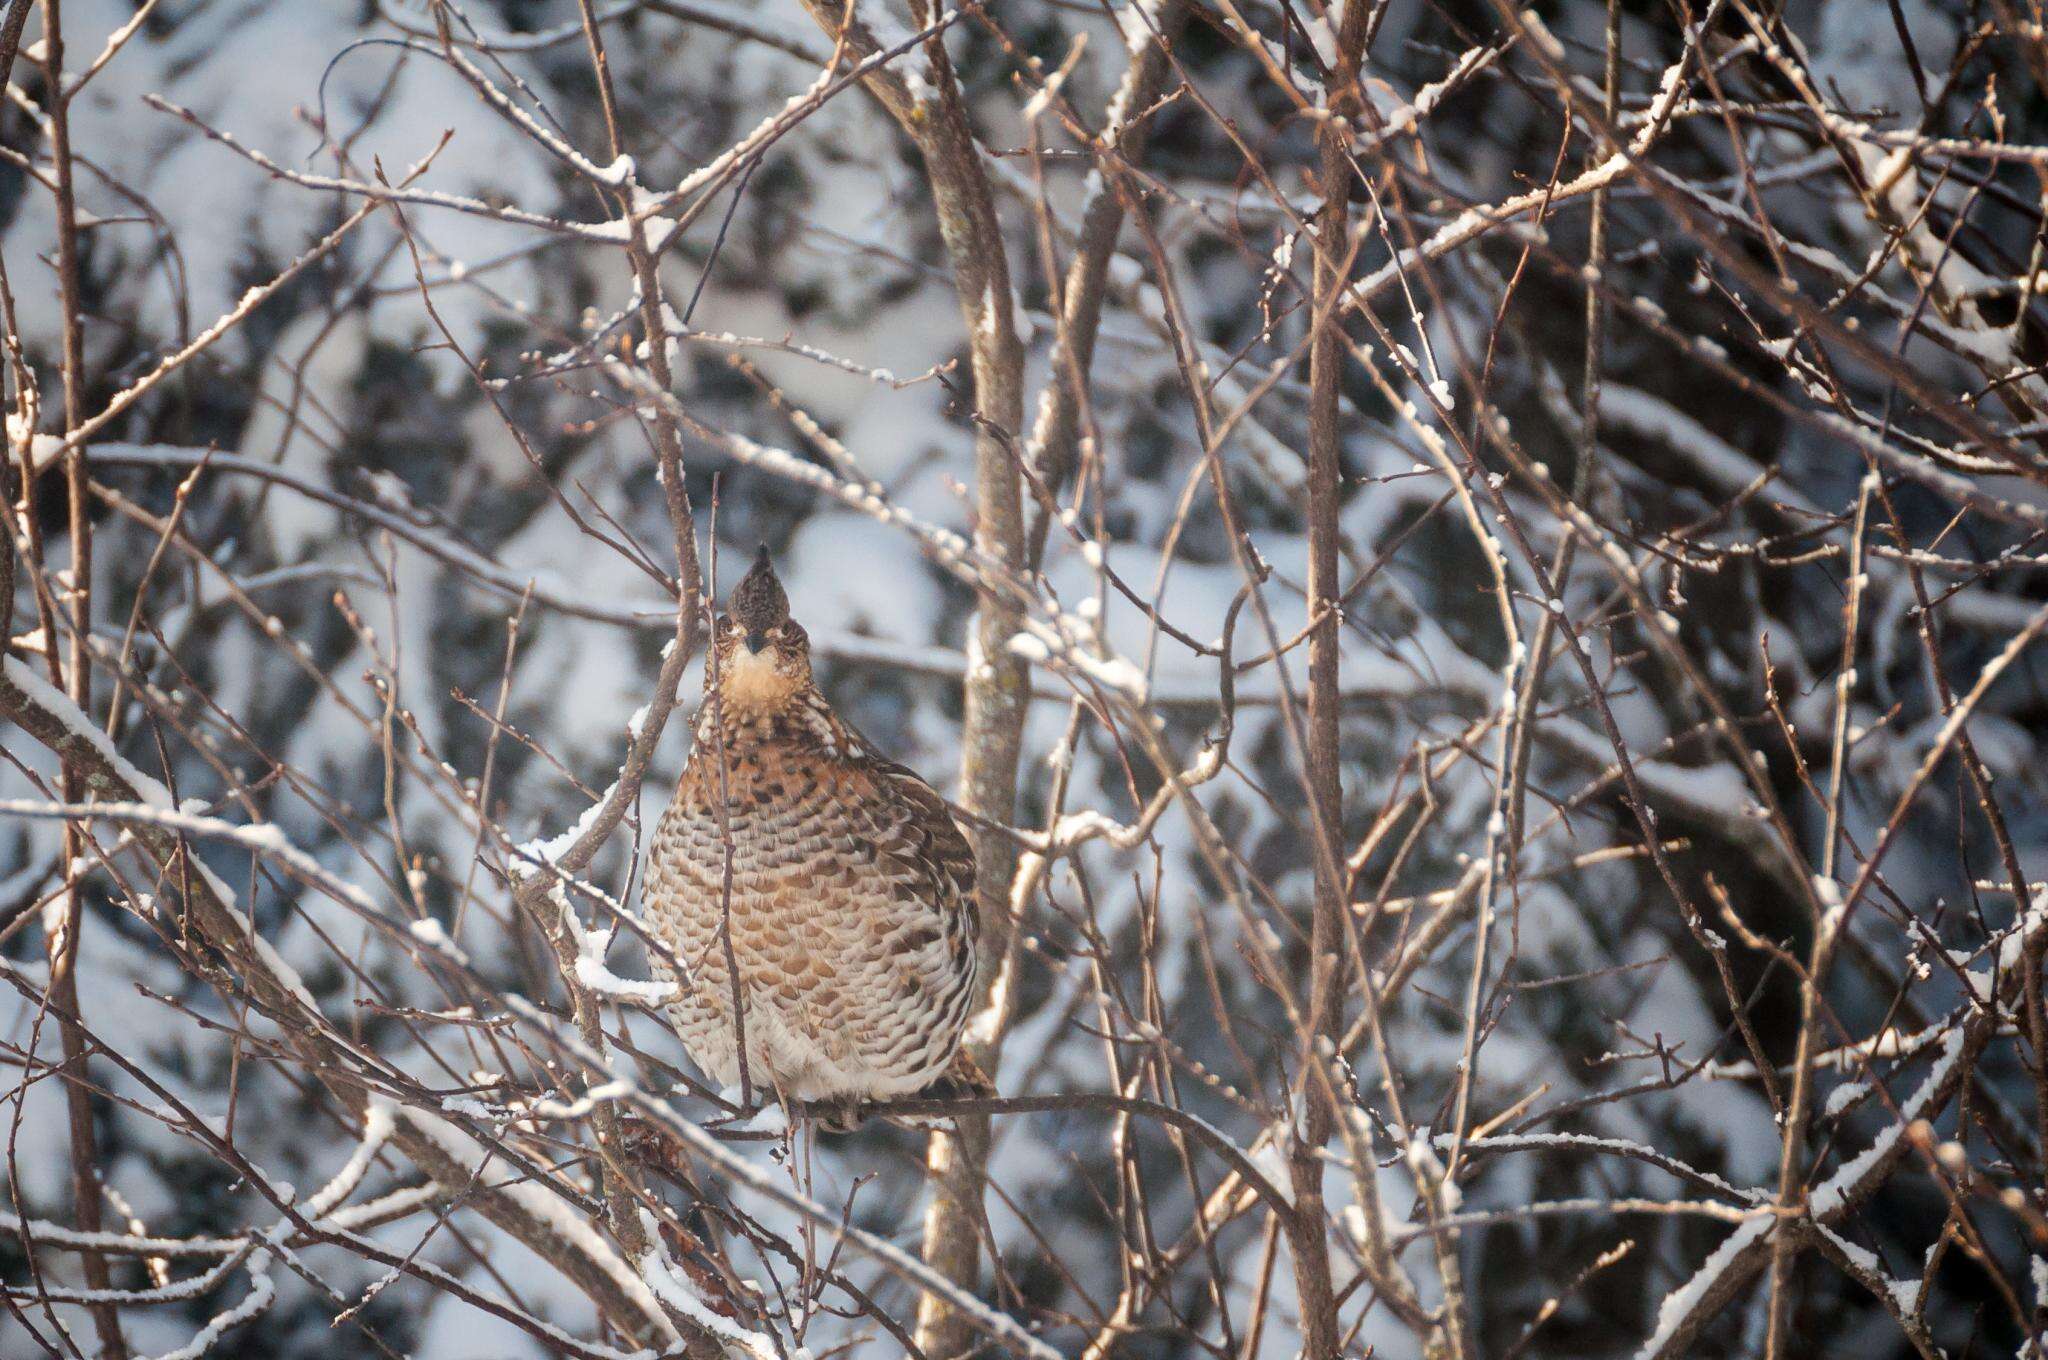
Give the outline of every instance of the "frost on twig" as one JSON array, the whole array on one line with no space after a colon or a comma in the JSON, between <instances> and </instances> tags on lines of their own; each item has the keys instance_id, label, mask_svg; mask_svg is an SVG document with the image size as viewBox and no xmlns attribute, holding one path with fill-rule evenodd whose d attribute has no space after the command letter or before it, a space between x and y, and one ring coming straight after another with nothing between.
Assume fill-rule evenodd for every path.
<instances>
[{"instance_id":1,"label":"frost on twig","mask_svg":"<svg viewBox=\"0 0 2048 1360\"><path fill-rule=\"evenodd\" d=\"M0 1352L272 1353L319 1316L348 1352L751 1355L1128 1353L1654 1356L1842 1348L2039 1355L2048 837L2043 825L2048 277L2040 26L1943 6L1298 5L813 3L809 26L729 0L91 6L0 3L12 115L1 309L0 1017L9 1209ZM663 1014L679 985L634 977L644 819L675 780L712 572L765 544L784 575L833 706L945 796L977 850L983 965L966 1041L999 1094L896 1101L937 1132L919 1161L881 1117L844 1136L802 1108L741 1116L685 1061ZM885 829L840 851L895 862ZM830 966L807 936L783 967Z\"/></svg>"}]
</instances>

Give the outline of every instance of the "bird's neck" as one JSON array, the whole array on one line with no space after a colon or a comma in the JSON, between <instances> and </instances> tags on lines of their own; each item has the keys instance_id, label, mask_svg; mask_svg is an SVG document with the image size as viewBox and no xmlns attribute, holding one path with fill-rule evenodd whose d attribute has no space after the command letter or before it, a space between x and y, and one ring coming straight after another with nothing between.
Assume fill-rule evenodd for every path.
<instances>
[{"instance_id":1,"label":"bird's neck","mask_svg":"<svg viewBox=\"0 0 2048 1360\"><path fill-rule=\"evenodd\" d=\"M805 683L786 692L770 696L730 692L723 688L707 698L699 713L695 735L699 744L707 748L721 740L728 749L754 745L788 743L813 744L829 739L839 724L815 684Z\"/></svg>"},{"instance_id":2,"label":"bird's neck","mask_svg":"<svg viewBox=\"0 0 2048 1360\"><path fill-rule=\"evenodd\" d=\"M744 648L734 647L727 652L707 658L707 682L712 682L723 706L732 709L772 709L787 701L806 685L808 679L800 673L794 675L783 670L772 653L756 653ZM714 674L711 668L714 661L719 663Z\"/></svg>"}]
</instances>

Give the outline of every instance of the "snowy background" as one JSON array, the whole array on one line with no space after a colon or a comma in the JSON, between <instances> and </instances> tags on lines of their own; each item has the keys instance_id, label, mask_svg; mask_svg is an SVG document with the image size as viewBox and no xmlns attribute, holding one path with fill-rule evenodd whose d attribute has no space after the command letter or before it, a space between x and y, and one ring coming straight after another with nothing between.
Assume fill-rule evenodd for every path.
<instances>
[{"instance_id":1,"label":"snowy background","mask_svg":"<svg viewBox=\"0 0 2048 1360\"><path fill-rule=\"evenodd\" d=\"M2018 1355L2046 1290L2038 963L2009 869L2044 878L2040 150L1888 161L1890 131L2022 145L2045 140L2039 17L2022 4L1791 3L1775 57L1731 7L1689 62L1686 32L1664 5L1624 5L1618 114L1632 137L1661 97L1650 161L1719 241L1612 176L1599 277L1607 305L1590 465L1583 370L1592 193L1483 214L1570 181L1608 157L1585 123L1571 136L1549 68L1484 4L1393 0L1375 29L1364 87L1387 136L1352 198L1374 308L1399 354L1360 324L1343 381L1341 853L1379 1024L1355 995L1353 1136L1330 1144L1328 1238L1340 1288L1357 1279L1365 1177L1425 1309L1459 1275L1471 1356L1653 1355L1737 1246L1754 1245L1781 1185L1778 1087L1759 1079L1751 1043L1782 1069L1801 1029L1802 970L1818 918L1834 923L1804 1185L1898 1148L1921 1094L1929 1145L1953 1141L1967 1176L1909 1150L1798 1263L1794 1354ZM95 722L193 814L268 826L361 897L281 871L268 842L195 835L195 851L324 1015L473 1132L503 1133L533 1094L574 1095L433 962L443 934L502 992L560 1011L565 991L546 944L510 896L504 847L555 837L614 779L675 628L655 410L620 377L641 333L614 204L533 128L641 190L664 192L813 86L833 44L793 0L599 3L624 145L614 162L577 5L66 0L67 68L119 46L72 100L85 412L96 412L227 314L238 323L91 436ZM1088 663L1034 665L1016 824L1078 837L1099 818L1128 824L1161 786L1137 723L1183 767L1224 736L1214 644L1231 621L1236 707L1222 764L1124 850L1097 838L1055 859L1023 903L1013 1017L996 1082L1006 1096L1120 1090L1186 1107L1284 1181L1275 1149L1302 1047L1267 968L1306 988L1313 838L1290 723L1306 682L1308 327L1317 94L1335 19L1312 4L1196 6L1147 118L1142 229L1126 224L1110 268L1083 418L1082 473L1059 488L1036 597ZM969 534L976 524L967 341L927 182L911 143L876 102L847 88L807 111L663 253L676 398L696 422L791 453L760 459L685 443L698 540L722 582L772 548L830 697L879 746L952 792L975 597L928 540L788 472L868 483L901 518ZM77 958L107 1230L225 1240L278 1224L348 1165L363 1133L222 972L178 944L172 895L97 822ZM990 1165L984 1297L1065 1354L1287 1356L1297 1351L1289 1249L1261 1207L1204 1213L1225 1167L1197 1141L1095 1109L1001 1115ZM458 1197L365 1229L388 1261L330 1238L262 1258L119 1256L124 1344L137 1356L188 1348L210 1317L261 1296L211 1342L216 1355L405 1354L426 1360L571 1354L507 1312L604 1341L590 1298ZM1052 378L1049 287L1099 175L1059 116L1026 103L1056 69L1087 129L1161 10L1019 1L948 36L1005 221L1029 417ZM0 817L0 1121L6 1129L0 1354L97 1349L79 1257L32 1226L75 1221L58 1027L39 1000L63 876L61 822ZM40 413L9 425L15 463L63 432L48 91L33 47L15 66L0 141L0 245ZM913 1251L927 1192L920 1135L885 1125L799 1151L731 1145L755 1164ZM776 1345L894 1355L872 1311L909 1324L917 1291L850 1248L834 1268L867 1292L803 1295L799 1268L732 1235L732 1269L764 1292L756 1326ZM636 809L585 878L628 903L642 837L687 755L687 722L663 735ZM1202 425L1173 347L1183 321L1219 419L1216 453L1285 658L1276 662L1210 478ZM1501 418L1590 518L1554 597L1487 492L1546 568L1568 537L1486 427ZM1423 1355L1425 1331L1363 1284L1339 1301L1347 1355ZM1606 7L1541 6L1580 100L1597 112ZM56 581L71 560L62 469L45 455L17 524ZM1756 1277L1700 1320L1697 1354L1761 1353L1770 1280ZM621 1068L665 1092L688 1062L657 1019L625 998L607 1016L642 1057ZM382 206L240 316L263 287L365 203L328 181L416 183L443 201ZM1 727L0 797L49 803L56 760L21 730ZM581 1116L529 1119L518 1131L566 1185L588 1189ZM700 1168L697 1192L829 1255L830 1234ZM1502 686L1530 676L1529 649L1549 647L1521 729L1526 792L1508 808ZM25 568L8 662L42 675L41 610ZM387 1147L344 1186L372 1204L421 1174ZM1971 694L1967 735L1993 790L1995 823L1956 756L1948 706ZM2005 464L1929 411L1931 393L2004 434ZM1836 331L1758 299L1781 262ZM442 59L445 43L473 61L522 113L515 119ZM1502 543L1515 640L1473 515ZM608 967L644 977L630 932Z\"/></svg>"}]
</instances>

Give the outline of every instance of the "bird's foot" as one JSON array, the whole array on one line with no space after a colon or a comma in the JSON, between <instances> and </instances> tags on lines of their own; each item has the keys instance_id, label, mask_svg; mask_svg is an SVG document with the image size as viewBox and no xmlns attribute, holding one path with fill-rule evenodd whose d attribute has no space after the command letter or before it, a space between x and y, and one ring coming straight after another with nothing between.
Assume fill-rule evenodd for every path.
<instances>
[{"instance_id":1,"label":"bird's foot","mask_svg":"<svg viewBox=\"0 0 2048 1360\"><path fill-rule=\"evenodd\" d=\"M995 1084L964 1050L957 1053L947 1068L921 1090L903 1098L907 1101L943 1105L992 1098L998 1095ZM929 1113L902 1113L889 1116L891 1122L909 1129L926 1131L949 1128L959 1116L955 1112L938 1111Z\"/></svg>"},{"instance_id":2,"label":"bird's foot","mask_svg":"<svg viewBox=\"0 0 2048 1360\"><path fill-rule=\"evenodd\" d=\"M864 1102L854 1097L840 1097L830 1100L810 1102L806 1107L806 1114L819 1132L841 1134L855 1132L865 1123Z\"/></svg>"},{"instance_id":3,"label":"bird's foot","mask_svg":"<svg viewBox=\"0 0 2048 1360\"><path fill-rule=\"evenodd\" d=\"M991 1099L999 1094L993 1081L964 1048L957 1051L947 1069L919 1094L919 1099L942 1100Z\"/></svg>"}]
</instances>

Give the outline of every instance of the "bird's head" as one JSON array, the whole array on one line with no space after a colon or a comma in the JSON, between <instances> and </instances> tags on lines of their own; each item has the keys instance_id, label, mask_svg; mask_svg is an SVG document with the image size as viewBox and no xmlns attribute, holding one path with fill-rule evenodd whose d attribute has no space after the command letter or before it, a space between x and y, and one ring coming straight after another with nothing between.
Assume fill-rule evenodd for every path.
<instances>
[{"instance_id":1,"label":"bird's head","mask_svg":"<svg viewBox=\"0 0 2048 1360\"><path fill-rule=\"evenodd\" d=\"M810 650L807 632L789 616L788 598L773 569L767 548L762 546L750 571L731 592L725 612L718 617L713 641L719 702L729 711L754 712L775 710L811 683Z\"/></svg>"}]
</instances>

